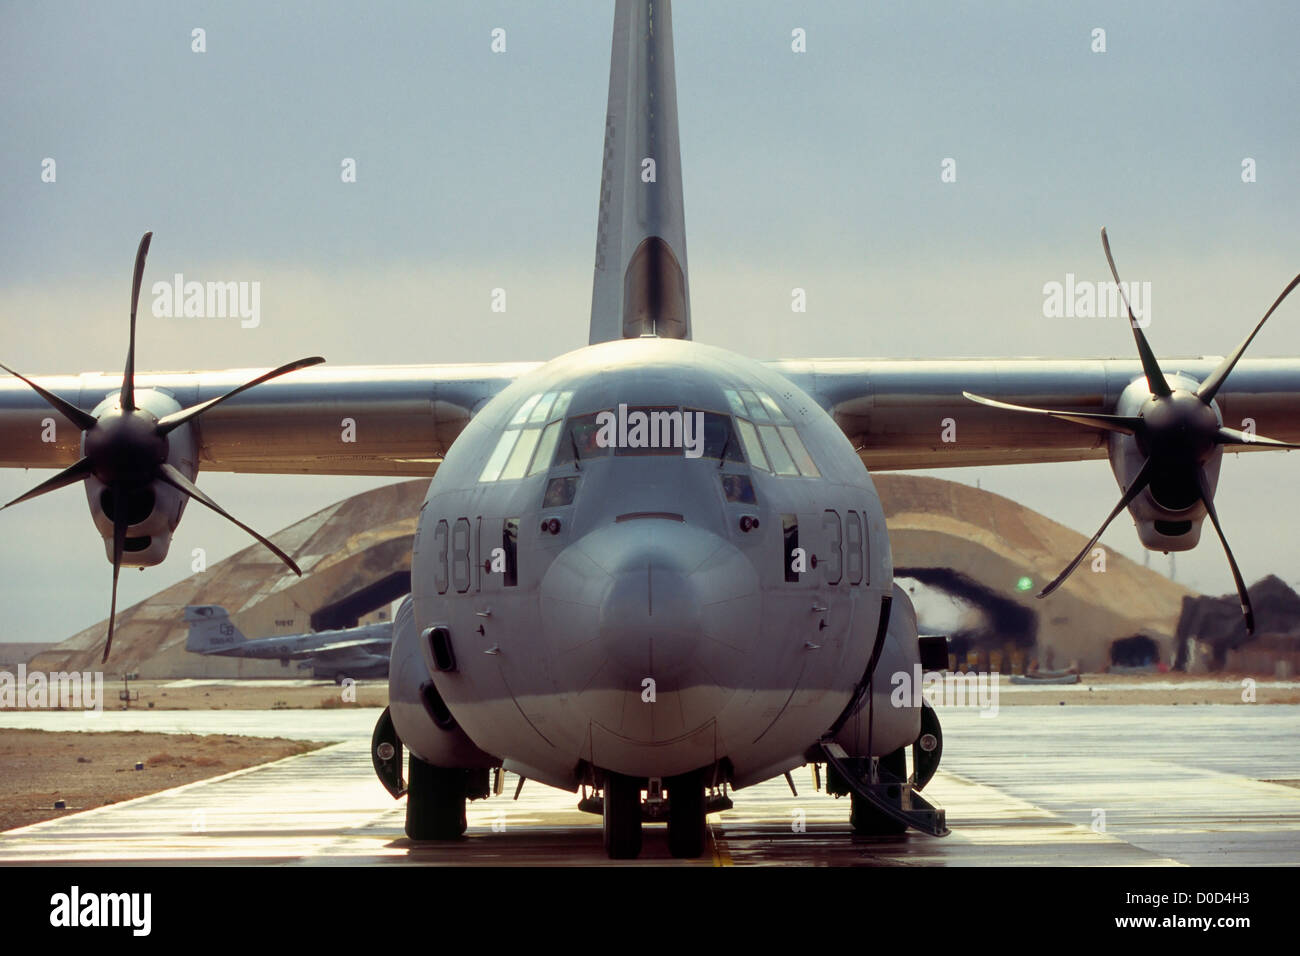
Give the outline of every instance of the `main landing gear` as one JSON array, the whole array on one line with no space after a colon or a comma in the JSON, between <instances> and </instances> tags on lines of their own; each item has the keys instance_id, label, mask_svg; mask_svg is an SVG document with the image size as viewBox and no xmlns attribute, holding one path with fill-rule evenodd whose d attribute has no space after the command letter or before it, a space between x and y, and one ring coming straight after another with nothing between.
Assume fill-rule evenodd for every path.
<instances>
[{"instance_id":1,"label":"main landing gear","mask_svg":"<svg viewBox=\"0 0 1300 956\"><path fill-rule=\"evenodd\" d=\"M405 832L413 840L450 840L459 838L467 830L466 803L470 771L435 767L411 754L409 760Z\"/></svg>"},{"instance_id":2,"label":"main landing gear","mask_svg":"<svg viewBox=\"0 0 1300 956\"><path fill-rule=\"evenodd\" d=\"M936 772L942 751L942 736L937 716L928 702L923 702L921 732L913 745L913 772L909 777L904 747L879 758L850 757L832 738L820 741L819 748L828 765L827 790L837 796L849 794L851 798L850 822L855 834L865 836L897 836L911 828L933 836L948 836L945 811L930 804L919 792Z\"/></svg>"}]
</instances>

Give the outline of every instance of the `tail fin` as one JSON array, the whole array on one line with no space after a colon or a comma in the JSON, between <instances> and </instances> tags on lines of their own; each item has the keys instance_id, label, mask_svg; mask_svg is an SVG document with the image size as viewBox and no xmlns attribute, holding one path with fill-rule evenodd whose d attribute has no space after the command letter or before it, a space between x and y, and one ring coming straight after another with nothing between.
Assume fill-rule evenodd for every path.
<instances>
[{"instance_id":1,"label":"tail fin","mask_svg":"<svg viewBox=\"0 0 1300 956\"><path fill-rule=\"evenodd\" d=\"M590 344L649 334L682 339L691 339L688 280L670 0L618 0L615 11L589 340Z\"/></svg>"},{"instance_id":2,"label":"tail fin","mask_svg":"<svg viewBox=\"0 0 1300 956\"><path fill-rule=\"evenodd\" d=\"M240 630L233 625L224 607L212 605L186 606L183 619L189 624L186 647L188 652L204 654L219 653L247 640Z\"/></svg>"}]
</instances>

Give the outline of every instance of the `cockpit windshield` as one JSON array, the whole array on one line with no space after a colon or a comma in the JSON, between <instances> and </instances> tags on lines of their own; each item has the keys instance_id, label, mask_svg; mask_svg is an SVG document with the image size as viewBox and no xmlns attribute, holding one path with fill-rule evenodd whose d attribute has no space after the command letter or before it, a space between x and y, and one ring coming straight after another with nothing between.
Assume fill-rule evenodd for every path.
<instances>
[{"instance_id":1,"label":"cockpit windshield","mask_svg":"<svg viewBox=\"0 0 1300 956\"><path fill-rule=\"evenodd\" d=\"M538 474L552 467L573 464L580 470L583 463L606 457L675 456L751 466L784 477L817 477L821 474L793 425L772 396L757 389L724 389L732 414L668 405L619 407L565 418L573 392L556 390L532 395L517 408L480 474L480 482L513 480Z\"/></svg>"},{"instance_id":2,"label":"cockpit windshield","mask_svg":"<svg viewBox=\"0 0 1300 956\"><path fill-rule=\"evenodd\" d=\"M622 457L651 456L698 458L741 463L745 461L741 442L737 438L730 416L721 413L671 406L620 406L619 410L608 410L570 418L557 438L553 465L584 462L611 455Z\"/></svg>"}]
</instances>

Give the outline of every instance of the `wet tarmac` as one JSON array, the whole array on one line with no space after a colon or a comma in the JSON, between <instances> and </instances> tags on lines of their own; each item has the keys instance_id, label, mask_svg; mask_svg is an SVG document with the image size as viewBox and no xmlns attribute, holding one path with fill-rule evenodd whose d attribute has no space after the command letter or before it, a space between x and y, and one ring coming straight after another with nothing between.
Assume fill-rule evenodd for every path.
<instances>
[{"instance_id":1,"label":"wet tarmac","mask_svg":"<svg viewBox=\"0 0 1300 956\"><path fill-rule=\"evenodd\" d=\"M671 860L663 826L647 825L642 863L681 865L1123 865L1294 865L1300 862L1300 707L1242 704L1238 706L1017 706L989 719L972 710L941 710L945 731L943 768L925 792L947 810L951 836L938 839L915 834L888 840L853 838L848 827L848 801L814 791L810 768L795 771L796 797L782 778L733 793L735 809L710 816L709 852L699 861ZM243 733L338 741L319 751L0 834L0 865L59 862L514 865L604 864L599 817L576 810L576 796L528 781L513 801L517 778L507 775L504 795L469 804L467 836L454 844L412 843L403 834L404 801L392 801L373 776L368 751L376 710L108 712L94 717L72 712L0 713L0 726L61 730Z\"/></svg>"}]
</instances>

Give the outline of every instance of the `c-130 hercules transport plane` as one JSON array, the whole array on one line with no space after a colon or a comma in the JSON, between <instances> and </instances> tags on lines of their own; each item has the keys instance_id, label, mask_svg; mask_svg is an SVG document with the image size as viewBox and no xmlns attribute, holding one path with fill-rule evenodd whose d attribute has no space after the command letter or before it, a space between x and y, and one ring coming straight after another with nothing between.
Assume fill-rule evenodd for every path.
<instances>
[{"instance_id":1,"label":"c-130 hercules transport plane","mask_svg":"<svg viewBox=\"0 0 1300 956\"><path fill-rule=\"evenodd\" d=\"M615 12L589 346L540 364L320 367L318 357L293 362L240 384L247 373L135 374L135 307L150 237L137 251L126 373L7 380L0 388L0 466L65 469L18 501L81 481L114 571L107 656L120 567L162 562L189 498L230 517L194 484L198 470L433 477L413 539L412 599L395 620L388 707L374 732L374 764L386 788L407 798L406 831L414 839L455 839L466 830L465 801L490 796L495 768L583 795L579 806L602 813L607 854L626 859L640 853L643 820L666 820L672 853L689 858L705 852L707 812L731 805L729 794L811 762L827 764L827 789L850 798L853 831L947 833L944 815L920 795L942 753L942 731L929 705L891 706L889 675L939 663L944 648L920 639L909 597L894 584L888 528L868 470L1109 459L1123 495L1094 538L1043 594L1058 588L1121 510L1129 510L1145 547L1171 552L1196 546L1207 514L1223 545L1250 626L1249 600L1213 504L1223 452L1292 448L1300 438L1300 359L1241 361L1243 350L1300 278L1292 280L1243 343L1223 360L1179 361L1177 374L1166 373L1129 310L1140 361L1007 359L994 361L793 360L761 362L692 340L670 7L668 0L619 0ZM50 405L79 429L51 444L40 440ZM358 422L356 443L338 442L339 408ZM960 418L962 442L941 444L937 422ZM1224 426L1250 416L1261 436ZM296 573L293 557L258 536ZM1104 232L1104 253L1123 292Z\"/></svg>"}]
</instances>

